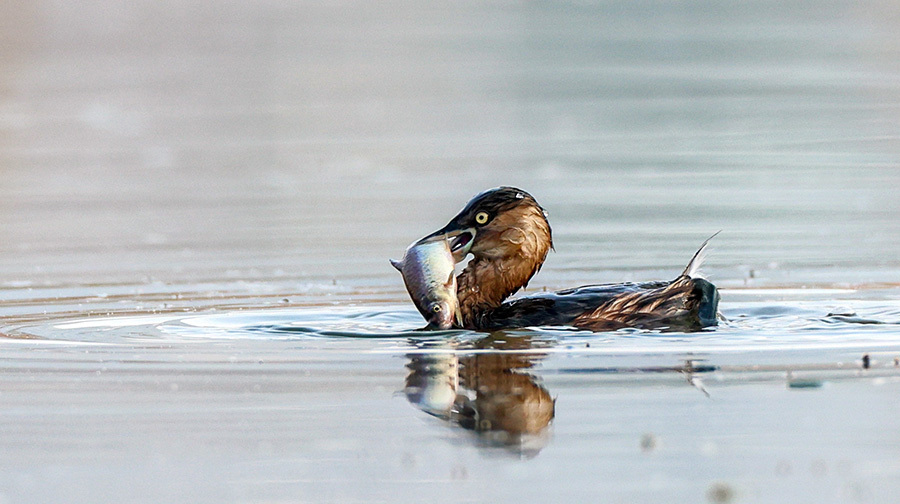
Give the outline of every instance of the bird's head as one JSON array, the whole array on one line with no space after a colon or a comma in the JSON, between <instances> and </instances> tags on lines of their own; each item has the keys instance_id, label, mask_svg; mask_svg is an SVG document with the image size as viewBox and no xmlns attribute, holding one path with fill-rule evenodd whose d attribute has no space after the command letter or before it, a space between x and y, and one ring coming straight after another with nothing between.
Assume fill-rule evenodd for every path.
<instances>
[{"instance_id":1,"label":"bird's head","mask_svg":"<svg viewBox=\"0 0 900 504\"><path fill-rule=\"evenodd\" d=\"M477 259L491 261L517 257L521 261L535 262L539 269L552 245L551 229L544 210L531 195L520 189L509 187L498 187L478 194L445 226L425 238L441 236L449 240L455 262L461 262L469 252Z\"/></svg>"}]
</instances>

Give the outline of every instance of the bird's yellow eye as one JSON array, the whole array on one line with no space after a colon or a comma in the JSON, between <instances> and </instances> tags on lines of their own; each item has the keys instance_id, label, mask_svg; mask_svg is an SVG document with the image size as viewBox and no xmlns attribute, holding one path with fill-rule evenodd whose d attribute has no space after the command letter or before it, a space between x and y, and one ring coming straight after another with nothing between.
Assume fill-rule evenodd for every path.
<instances>
[{"instance_id":1,"label":"bird's yellow eye","mask_svg":"<svg viewBox=\"0 0 900 504\"><path fill-rule=\"evenodd\" d=\"M489 216L487 212L480 212L475 215L475 220L477 224L485 224L489 220Z\"/></svg>"}]
</instances>

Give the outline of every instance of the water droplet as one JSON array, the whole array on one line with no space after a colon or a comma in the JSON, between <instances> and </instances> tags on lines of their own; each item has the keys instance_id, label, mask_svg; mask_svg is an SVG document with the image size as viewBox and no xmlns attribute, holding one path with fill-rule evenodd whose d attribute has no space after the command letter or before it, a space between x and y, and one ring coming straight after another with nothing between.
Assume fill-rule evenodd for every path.
<instances>
[{"instance_id":1,"label":"water droplet","mask_svg":"<svg viewBox=\"0 0 900 504\"><path fill-rule=\"evenodd\" d=\"M515 197L518 199L524 199L524 194L520 192L518 193L517 193Z\"/></svg>"}]
</instances>

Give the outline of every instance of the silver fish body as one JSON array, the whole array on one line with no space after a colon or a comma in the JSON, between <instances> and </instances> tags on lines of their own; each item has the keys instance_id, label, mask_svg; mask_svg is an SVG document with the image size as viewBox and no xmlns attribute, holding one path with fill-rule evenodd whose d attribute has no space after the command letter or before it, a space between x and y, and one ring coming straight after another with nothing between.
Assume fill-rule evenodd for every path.
<instances>
[{"instance_id":1,"label":"silver fish body","mask_svg":"<svg viewBox=\"0 0 900 504\"><path fill-rule=\"evenodd\" d=\"M401 261L391 260L391 264L401 272L406 288L418 310L426 320L429 328L446 329L453 327L455 321L459 326L459 306L456 293L457 287L454 271L455 262L448 241L444 239L418 241L408 247Z\"/></svg>"}]
</instances>

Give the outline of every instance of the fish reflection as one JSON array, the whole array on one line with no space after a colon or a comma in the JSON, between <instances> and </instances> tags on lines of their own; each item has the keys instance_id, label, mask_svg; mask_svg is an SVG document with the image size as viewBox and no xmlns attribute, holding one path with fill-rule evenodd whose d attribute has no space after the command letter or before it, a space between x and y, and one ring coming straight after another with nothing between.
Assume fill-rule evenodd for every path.
<instances>
[{"instance_id":1,"label":"fish reflection","mask_svg":"<svg viewBox=\"0 0 900 504\"><path fill-rule=\"evenodd\" d=\"M409 354L409 370L404 391L408 400L422 410L478 434L477 441L487 446L503 446L520 455L535 456L549 441L549 426L555 414L555 401L534 375L527 371L545 356L539 353L513 353L508 350L532 350L532 343L530 337L513 337L496 334L477 341L474 347L479 350L490 349L498 351L483 353L445 353ZM453 349L452 343L444 343L432 349Z\"/></svg>"}]
</instances>

